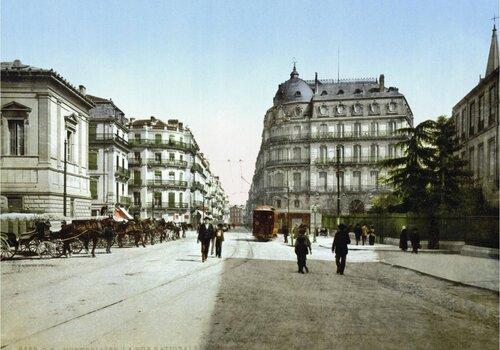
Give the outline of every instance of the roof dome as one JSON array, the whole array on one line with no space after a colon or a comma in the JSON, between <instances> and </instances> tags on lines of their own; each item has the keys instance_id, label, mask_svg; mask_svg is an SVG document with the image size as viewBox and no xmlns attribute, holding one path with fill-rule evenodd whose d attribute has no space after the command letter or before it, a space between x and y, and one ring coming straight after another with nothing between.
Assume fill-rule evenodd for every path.
<instances>
[{"instance_id":1,"label":"roof dome","mask_svg":"<svg viewBox=\"0 0 500 350\"><path fill-rule=\"evenodd\" d=\"M294 64L292 72L290 74L290 79L284 83L280 84L273 101L275 106L283 103L292 102L310 102L314 94L312 89L306 82L299 78L299 75Z\"/></svg>"}]
</instances>

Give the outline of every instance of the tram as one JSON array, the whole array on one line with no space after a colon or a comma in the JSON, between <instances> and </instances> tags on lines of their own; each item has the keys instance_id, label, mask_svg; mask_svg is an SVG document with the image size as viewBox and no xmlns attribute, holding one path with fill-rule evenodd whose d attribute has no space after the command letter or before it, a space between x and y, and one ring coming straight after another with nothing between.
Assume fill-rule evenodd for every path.
<instances>
[{"instance_id":1,"label":"tram","mask_svg":"<svg viewBox=\"0 0 500 350\"><path fill-rule=\"evenodd\" d=\"M262 241L268 241L272 239L277 236L278 228L278 217L276 211L274 207L264 205L256 207L253 211L253 236L257 238L257 240Z\"/></svg>"}]
</instances>

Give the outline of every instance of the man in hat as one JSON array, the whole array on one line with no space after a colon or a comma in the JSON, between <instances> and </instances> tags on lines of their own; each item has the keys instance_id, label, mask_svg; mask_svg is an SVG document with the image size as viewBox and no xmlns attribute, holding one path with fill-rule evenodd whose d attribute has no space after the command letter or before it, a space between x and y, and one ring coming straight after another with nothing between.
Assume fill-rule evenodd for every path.
<instances>
[{"instance_id":1,"label":"man in hat","mask_svg":"<svg viewBox=\"0 0 500 350\"><path fill-rule=\"evenodd\" d=\"M348 252L348 244L351 243L349 235L349 230L345 224L341 224L338 226L338 230L335 235L332 246L332 250L335 254L335 258L337 267L337 274L343 275L346 263L346 256Z\"/></svg>"},{"instance_id":2,"label":"man in hat","mask_svg":"<svg viewBox=\"0 0 500 350\"><path fill-rule=\"evenodd\" d=\"M310 271L306 265L307 254L312 252L310 240L306 234L307 230L307 226L305 224L301 224L297 230L297 237L295 245L295 252L297 256L298 272L304 274L304 268L307 273Z\"/></svg>"},{"instance_id":3,"label":"man in hat","mask_svg":"<svg viewBox=\"0 0 500 350\"><path fill-rule=\"evenodd\" d=\"M201 241L201 246L202 262L205 262L208 256L209 245L211 240L214 235L214 230L213 226L210 222L210 218L209 217L205 217L204 219L204 223L198 227L198 237L197 242L200 243Z\"/></svg>"}]
</instances>

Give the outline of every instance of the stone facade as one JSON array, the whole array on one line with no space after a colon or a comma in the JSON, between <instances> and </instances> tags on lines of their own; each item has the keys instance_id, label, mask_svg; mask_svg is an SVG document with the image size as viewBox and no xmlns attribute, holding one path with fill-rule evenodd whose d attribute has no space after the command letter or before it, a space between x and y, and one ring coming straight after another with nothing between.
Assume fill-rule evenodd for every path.
<instances>
[{"instance_id":1,"label":"stone facade","mask_svg":"<svg viewBox=\"0 0 500 350\"><path fill-rule=\"evenodd\" d=\"M474 88L453 107L452 114L455 123L457 136L460 148L458 154L464 159L468 161L468 165L474 176L475 181L482 187L485 197L492 206L498 207L499 187L498 146L499 125L498 121L499 115L499 56L496 29L494 26L492 35L489 55L485 75Z\"/></svg>"},{"instance_id":2,"label":"stone facade","mask_svg":"<svg viewBox=\"0 0 500 350\"><path fill-rule=\"evenodd\" d=\"M337 169L339 174L342 213L357 212L369 209L373 196L385 190L378 180L385 174L376 164L380 160L401 155L401 150L395 145L406 136L395 133L396 130L413 124L413 115L405 97L394 87L385 88L383 75L378 79L344 80L318 79L307 81L301 80L294 66L289 80L279 85L273 105L265 114L261 146L256 162L256 168L247 202L248 217L255 206L266 204L276 207L281 220L287 220L289 225L298 221L315 221L319 225L323 214L337 214ZM317 213L311 218L311 212Z\"/></svg>"},{"instance_id":3,"label":"stone facade","mask_svg":"<svg viewBox=\"0 0 500 350\"><path fill-rule=\"evenodd\" d=\"M244 205L234 205L230 207L230 216L229 223L232 225L238 226L242 226L246 225L246 210Z\"/></svg>"},{"instance_id":4,"label":"stone facade","mask_svg":"<svg viewBox=\"0 0 500 350\"><path fill-rule=\"evenodd\" d=\"M52 70L42 69L26 65L17 60L13 62L2 62L1 67L2 90L1 95L1 158L0 162L1 176L1 194L7 197L10 211L26 211L56 213L63 213L63 195L65 186L67 191L66 216L90 216L90 197L87 154L88 144L88 123L89 111L94 105L85 95L85 90L83 86L78 89L69 84L65 79ZM65 142L67 143L66 152L67 165L66 186L64 184L64 172Z\"/></svg>"}]
</instances>

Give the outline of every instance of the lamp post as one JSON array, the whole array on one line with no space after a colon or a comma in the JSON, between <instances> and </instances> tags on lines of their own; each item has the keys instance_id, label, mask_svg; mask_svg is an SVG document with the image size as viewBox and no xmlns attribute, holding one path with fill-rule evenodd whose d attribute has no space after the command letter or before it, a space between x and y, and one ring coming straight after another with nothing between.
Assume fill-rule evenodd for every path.
<instances>
[{"instance_id":1,"label":"lamp post","mask_svg":"<svg viewBox=\"0 0 500 350\"><path fill-rule=\"evenodd\" d=\"M68 143L67 139L65 139L64 144L64 160L63 181L63 215L66 216L67 212L67 153Z\"/></svg>"},{"instance_id":2,"label":"lamp post","mask_svg":"<svg viewBox=\"0 0 500 350\"><path fill-rule=\"evenodd\" d=\"M339 146L337 146L336 149L336 154L337 158L336 165L336 169L337 187L337 225L341 224L340 223L340 161L341 151Z\"/></svg>"},{"instance_id":3,"label":"lamp post","mask_svg":"<svg viewBox=\"0 0 500 350\"><path fill-rule=\"evenodd\" d=\"M312 205L311 211L312 211L314 216L313 217L313 243L316 243L316 219L317 205L316 203Z\"/></svg>"}]
</instances>

